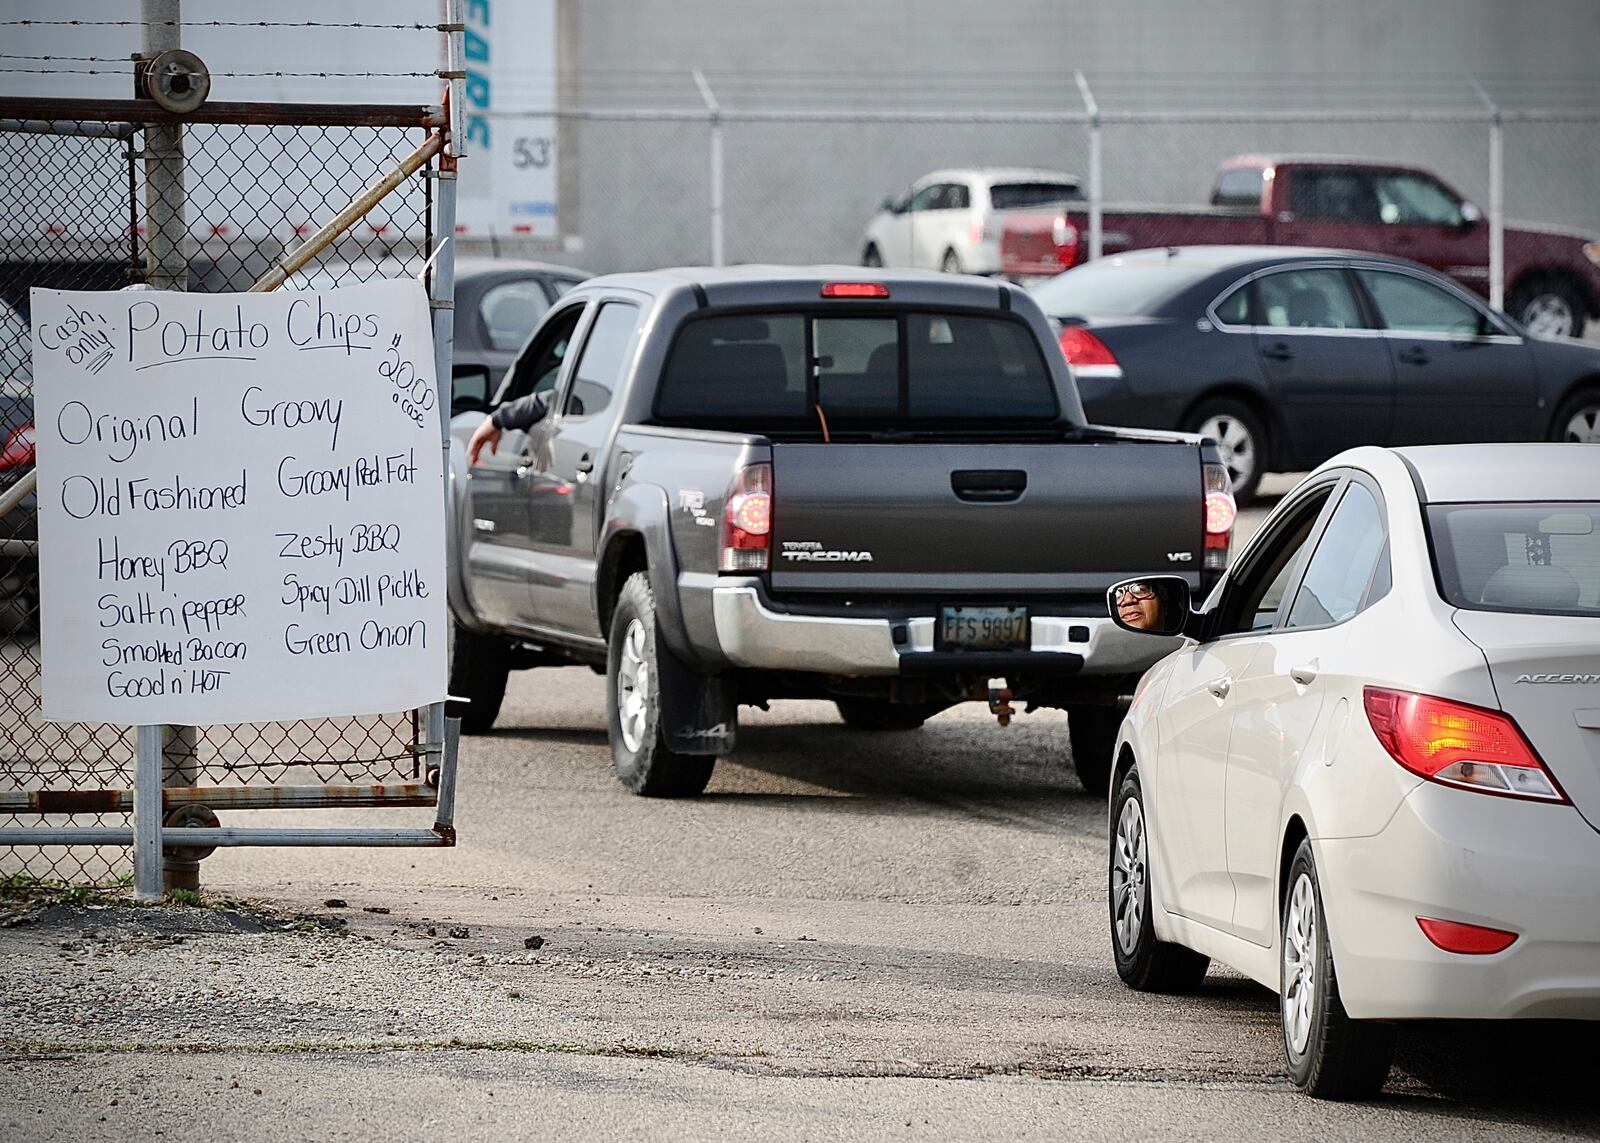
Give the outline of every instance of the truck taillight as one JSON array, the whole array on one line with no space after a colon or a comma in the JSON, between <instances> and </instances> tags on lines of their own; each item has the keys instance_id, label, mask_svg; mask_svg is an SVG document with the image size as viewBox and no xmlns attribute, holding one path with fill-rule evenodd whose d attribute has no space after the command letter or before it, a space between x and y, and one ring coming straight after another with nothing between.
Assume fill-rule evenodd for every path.
<instances>
[{"instance_id":1,"label":"truck taillight","mask_svg":"<svg viewBox=\"0 0 1600 1143\"><path fill-rule=\"evenodd\" d=\"M1068 363L1074 367L1093 366L1114 366L1118 364L1115 357L1103 341L1081 326L1067 325L1062 330L1059 340L1062 351Z\"/></svg>"},{"instance_id":2,"label":"truck taillight","mask_svg":"<svg viewBox=\"0 0 1600 1143\"><path fill-rule=\"evenodd\" d=\"M1560 803L1569 801L1509 714L1427 695L1368 686L1364 688L1364 708L1375 736L1394 760L1405 769L1425 779L1478 792Z\"/></svg>"},{"instance_id":3,"label":"truck taillight","mask_svg":"<svg viewBox=\"0 0 1600 1143\"><path fill-rule=\"evenodd\" d=\"M35 465L34 424L29 423L15 427L8 436L3 447L0 451L0 470L31 467Z\"/></svg>"},{"instance_id":4,"label":"truck taillight","mask_svg":"<svg viewBox=\"0 0 1600 1143\"><path fill-rule=\"evenodd\" d=\"M1218 573L1226 570L1231 542L1231 532L1238 512L1232 493L1231 479L1225 465L1217 462L1203 462L1204 513L1203 570Z\"/></svg>"},{"instance_id":5,"label":"truck taillight","mask_svg":"<svg viewBox=\"0 0 1600 1143\"><path fill-rule=\"evenodd\" d=\"M884 283L868 282L829 282L821 286L821 296L825 298L888 298L891 292Z\"/></svg>"},{"instance_id":6,"label":"truck taillight","mask_svg":"<svg viewBox=\"0 0 1600 1143\"><path fill-rule=\"evenodd\" d=\"M1055 248L1058 263L1064 268L1070 268L1077 263L1080 250L1080 231L1065 215L1059 215L1054 219L1052 227L1052 242Z\"/></svg>"},{"instance_id":7,"label":"truck taillight","mask_svg":"<svg viewBox=\"0 0 1600 1143\"><path fill-rule=\"evenodd\" d=\"M772 514L772 469L770 463L759 463L744 467L731 482L725 499L721 529L719 569L726 572L768 571Z\"/></svg>"}]
</instances>

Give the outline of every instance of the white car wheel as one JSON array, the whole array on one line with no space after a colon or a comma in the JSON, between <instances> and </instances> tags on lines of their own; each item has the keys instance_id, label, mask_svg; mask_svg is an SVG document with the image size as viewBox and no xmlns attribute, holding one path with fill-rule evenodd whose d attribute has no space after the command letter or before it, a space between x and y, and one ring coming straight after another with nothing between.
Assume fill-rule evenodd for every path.
<instances>
[{"instance_id":1,"label":"white car wheel","mask_svg":"<svg viewBox=\"0 0 1600 1143\"><path fill-rule=\"evenodd\" d=\"M1138 771L1131 768L1120 780L1112 806L1108 898L1113 955L1119 976L1129 987L1139 991L1166 992L1191 991L1199 986L1210 963L1208 958L1185 947L1156 939L1153 925L1148 859L1147 823Z\"/></svg>"},{"instance_id":2,"label":"white car wheel","mask_svg":"<svg viewBox=\"0 0 1600 1143\"><path fill-rule=\"evenodd\" d=\"M1318 934L1313 888L1309 875L1303 873L1291 887L1284 923L1282 1020L1286 1042L1291 1053L1304 1054L1309 1040L1317 997L1316 964L1316 949Z\"/></svg>"},{"instance_id":3,"label":"white car wheel","mask_svg":"<svg viewBox=\"0 0 1600 1143\"><path fill-rule=\"evenodd\" d=\"M1290 867L1281 916L1281 964L1280 1011L1283 1040L1292 1079L1301 1090L1316 1098L1357 1099L1374 1096L1386 1082L1394 1052L1395 1032L1393 1024L1353 1020L1347 1015L1340 996L1311 841L1302 838Z\"/></svg>"}]
</instances>

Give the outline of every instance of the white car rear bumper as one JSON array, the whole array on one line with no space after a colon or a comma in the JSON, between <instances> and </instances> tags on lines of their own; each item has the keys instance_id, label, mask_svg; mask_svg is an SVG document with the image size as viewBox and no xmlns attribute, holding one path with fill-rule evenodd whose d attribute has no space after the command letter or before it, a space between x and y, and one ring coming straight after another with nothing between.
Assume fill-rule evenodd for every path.
<instances>
[{"instance_id":1,"label":"white car rear bumper","mask_svg":"<svg viewBox=\"0 0 1600 1143\"><path fill-rule=\"evenodd\" d=\"M1600 835L1572 807L1518 801L1423 783L1409 794L1385 829L1373 837L1317 840L1315 847L1342 1001L1351 1017L1387 1019L1438 1018L1481 1019L1538 1018L1600 1019ZM1518 939L1506 950L1489 956L1448 953L1434 946L1418 927L1418 916L1475 924L1519 933Z\"/></svg>"}]
</instances>

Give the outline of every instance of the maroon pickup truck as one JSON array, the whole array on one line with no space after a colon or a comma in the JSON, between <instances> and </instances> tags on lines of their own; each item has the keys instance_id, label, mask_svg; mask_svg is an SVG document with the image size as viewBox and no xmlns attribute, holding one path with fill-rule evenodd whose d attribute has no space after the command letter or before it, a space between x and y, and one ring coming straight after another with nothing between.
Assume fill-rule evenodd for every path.
<instances>
[{"instance_id":1,"label":"maroon pickup truck","mask_svg":"<svg viewBox=\"0 0 1600 1143\"><path fill-rule=\"evenodd\" d=\"M1479 209L1427 170L1386 162L1330 157L1242 155L1223 163L1217 174L1209 208L1107 208L1102 213L1102 250L1108 254L1134 248L1226 244L1315 246L1387 253L1428 265L1487 297L1489 290L1489 228ZM1600 241L1577 230L1519 223L1505 227L1505 310L1535 334L1579 336L1589 316L1600 316ZM1076 203L1064 209L1014 212L1003 217L1001 240L1001 274L1015 280L1051 276L1086 259L1088 243L1087 206Z\"/></svg>"}]
</instances>

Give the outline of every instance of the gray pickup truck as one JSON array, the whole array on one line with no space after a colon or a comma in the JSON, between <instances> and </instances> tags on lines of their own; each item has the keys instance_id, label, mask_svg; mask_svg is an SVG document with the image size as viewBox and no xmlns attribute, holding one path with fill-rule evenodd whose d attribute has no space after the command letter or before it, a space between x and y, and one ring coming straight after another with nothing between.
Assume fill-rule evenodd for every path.
<instances>
[{"instance_id":1,"label":"gray pickup truck","mask_svg":"<svg viewBox=\"0 0 1600 1143\"><path fill-rule=\"evenodd\" d=\"M734 749L738 707L783 698L831 699L849 727L908 731L960 701L985 700L1006 722L1013 702L1066 709L1075 765L1086 789L1104 792L1123 698L1170 641L1121 631L1104 612L1107 585L1150 571L1180 572L1201 592L1225 566L1233 512L1228 480L1212 443L1192 436L1089 426L1049 322L1022 290L974 278L841 267L741 267L613 275L587 280L562 298L535 329L497 390L495 404L548 389L551 412L527 432L511 431L469 467L465 447L483 407L452 418L451 694L468 733L494 724L511 669L578 662L606 672L608 734L617 776L632 792L677 797L703 791L717 757Z\"/></svg>"}]
</instances>

